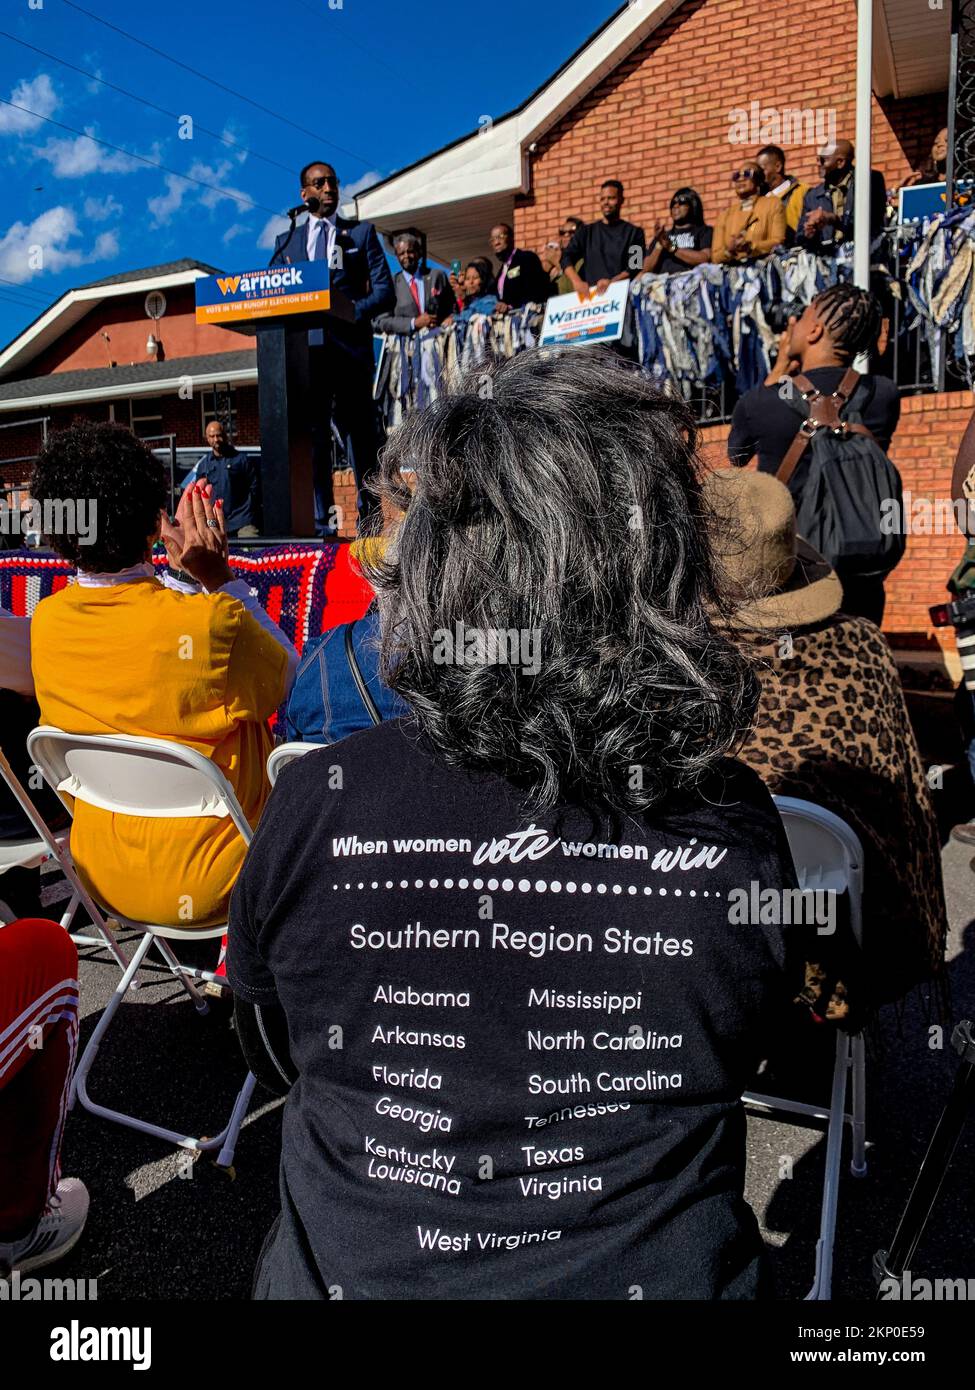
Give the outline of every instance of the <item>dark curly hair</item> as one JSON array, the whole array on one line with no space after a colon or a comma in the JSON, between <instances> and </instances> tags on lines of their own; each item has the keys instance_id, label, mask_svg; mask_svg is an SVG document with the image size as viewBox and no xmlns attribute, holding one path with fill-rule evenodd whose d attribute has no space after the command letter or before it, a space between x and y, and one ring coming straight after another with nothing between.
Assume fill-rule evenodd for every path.
<instances>
[{"instance_id":1,"label":"dark curly hair","mask_svg":"<svg viewBox=\"0 0 975 1390\"><path fill-rule=\"evenodd\" d=\"M874 349L881 328L883 312L880 302L874 294L847 281L839 281L817 295L812 302L831 338L837 355L844 361L851 361L861 352L866 352Z\"/></svg>"},{"instance_id":2,"label":"dark curly hair","mask_svg":"<svg viewBox=\"0 0 975 1390\"><path fill-rule=\"evenodd\" d=\"M44 541L68 562L92 572L117 572L145 559L148 539L154 534L168 494L164 466L130 430L118 424L79 422L50 437L36 460L30 486L31 496L39 502L63 503L69 499L95 504L96 512L93 542L81 545L78 534L59 532L44 535Z\"/></svg>"},{"instance_id":3,"label":"dark curly hair","mask_svg":"<svg viewBox=\"0 0 975 1390\"><path fill-rule=\"evenodd\" d=\"M695 785L750 728L758 687L750 664L712 621L724 604L710 537L712 515L701 493L694 423L683 402L655 390L644 376L606 348L532 349L464 380L457 391L406 420L385 448L377 490L387 505L406 512L383 558L363 563L377 590L382 618L384 680L410 704L422 728L451 766L497 773L523 789L533 810L574 803L597 813L640 813L674 791ZM534 671L513 660L455 661L444 657L444 637L459 625L469 633L537 632L540 653ZM416 469L416 489L411 495L400 469Z\"/></svg>"}]
</instances>

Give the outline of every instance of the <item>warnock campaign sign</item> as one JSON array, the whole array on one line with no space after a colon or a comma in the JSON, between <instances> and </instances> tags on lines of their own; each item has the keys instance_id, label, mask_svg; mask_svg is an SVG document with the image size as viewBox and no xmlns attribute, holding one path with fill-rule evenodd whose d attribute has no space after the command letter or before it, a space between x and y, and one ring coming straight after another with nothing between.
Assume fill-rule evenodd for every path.
<instances>
[{"instance_id":1,"label":"warnock campaign sign","mask_svg":"<svg viewBox=\"0 0 975 1390\"><path fill-rule=\"evenodd\" d=\"M236 319L269 318L303 312L321 312L330 309L329 269L327 261L300 261L286 266L275 266L226 275L216 275L198 279L195 283L197 323L231 323Z\"/></svg>"},{"instance_id":2,"label":"warnock campaign sign","mask_svg":"<svg viewBox=\"0 0 975 1390\"><path fill-rule=\"evenodd\" d=\"M604 343L618 340L622 336L630 281L613 282L604 295L592 294L589 299L583 300L574 292L548 299L540 341L540 345L557 345L569 343Z\"/></svg>"}]
</instances>

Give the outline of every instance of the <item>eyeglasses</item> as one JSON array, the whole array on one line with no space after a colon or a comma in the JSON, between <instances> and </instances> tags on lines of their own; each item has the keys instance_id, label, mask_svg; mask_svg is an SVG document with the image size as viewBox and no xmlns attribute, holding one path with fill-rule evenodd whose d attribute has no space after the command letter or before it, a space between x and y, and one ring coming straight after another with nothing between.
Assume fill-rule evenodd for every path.
<instances>
[{"instance_id":1,"label":"eyeglasses","mask_svg":"<svg viewBox=\"0 0 975 1390\"><path fill-rule=\"evenodd\" d=\"M334 188L338 188L338 180L333 176L326 176L307 181L305 186L320 190L325 187Z\"/></svg>"},{"instance_id":2,"label":"eyeglasses","mask_svg":"<svg viewBox=\"0 0 975 1390\"><path fill-rule=\"evenodd\" d=\"M748 179L754 182L757 178L756 171L752 168L742 168L744 169L734 171L731 175L731 180L735 182L741 179Z\"/></svg>"},{"instance_id":3,"label":"eyeglasses","mask_svg":"<svg viewBox=\"0 0 975 1390\"><path fill-rule=\"evenodd\" d=\"M564 227L559 229L559 237L570 237L574 235L576 229L574 227L566 228Z\"/></svg>"},{"instance_id":4,"label":"eyeglasses","mask_svg":"<svg viewBox=\"0 0 975 1390\"><path fill-rule=\"evenodd\" d=\"M690 203L685 199L673 199L670 204L671 209L678 207L689 207Z\"/></svg>"}]
</instances>

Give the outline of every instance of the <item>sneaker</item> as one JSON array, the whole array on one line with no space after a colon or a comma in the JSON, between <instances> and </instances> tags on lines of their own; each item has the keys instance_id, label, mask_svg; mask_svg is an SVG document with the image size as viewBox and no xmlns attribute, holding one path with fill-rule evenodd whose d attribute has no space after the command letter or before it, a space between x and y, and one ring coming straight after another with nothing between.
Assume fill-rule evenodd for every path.
<instances>
[{"instance_id":1,"label":"sneaker","mask_svg":"<svg viewBox=\"0 0 975 1390\"><path fill-rule=\"evenodd\" d=\"M975 823L970 822L968 823L962 823L954 826L951 832L951 840L969 845L975 845Z\"/></svg>"},{"instance_id":2,"label":"sneaker","mask_svg":"<svg viewBox=\"0 0 975 1390\"><path fill-rule=\"evenodd\" d=\"M89 1206L89 1194L84 1184L77 1178L65 1178L60 1181L55 1195L49 1201L43 1214L32 1231L20 1240L7 1243L0 1242L0 1275L7 1275L15 1270L25 1273L53 1263L68 1253L78 1241L86 1223Z\"/></svg>"}]
</instances>

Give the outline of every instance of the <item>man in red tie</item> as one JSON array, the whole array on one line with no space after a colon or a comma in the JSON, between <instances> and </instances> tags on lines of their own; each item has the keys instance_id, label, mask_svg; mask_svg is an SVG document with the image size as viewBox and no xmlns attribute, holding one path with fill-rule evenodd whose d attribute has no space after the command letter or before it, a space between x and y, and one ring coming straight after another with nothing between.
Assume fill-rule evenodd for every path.
<instances>
[{"instance_id":1,"label":"man in red tie","mask_svg":"<svg viewBox=\"0 0 975 1390\"><path fill-rule=\"evenodd\" d=\"M393 241L394 252L402 268L394 278L396 301L393 311L379 316L372 322L376 332L411 334L437 326L456 308L454 295L445 272L437 268L429 269L424 264L422 236L416 230L410 229L396 234Z\"/></svg>"}]
</instances>

